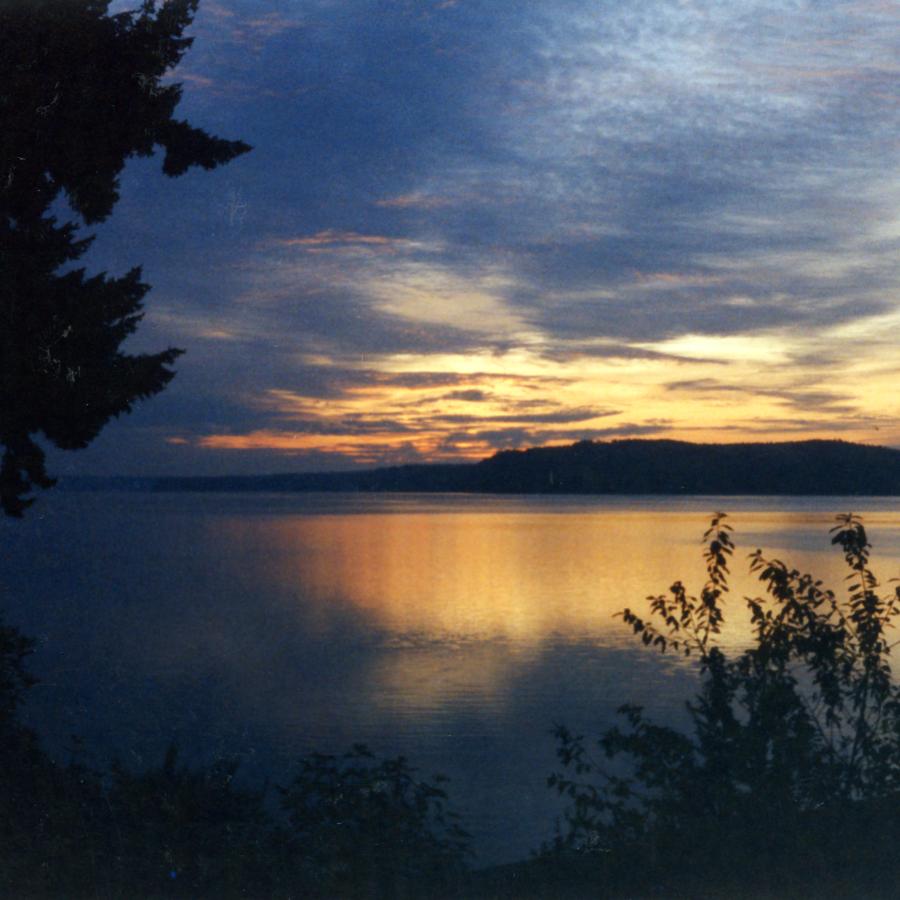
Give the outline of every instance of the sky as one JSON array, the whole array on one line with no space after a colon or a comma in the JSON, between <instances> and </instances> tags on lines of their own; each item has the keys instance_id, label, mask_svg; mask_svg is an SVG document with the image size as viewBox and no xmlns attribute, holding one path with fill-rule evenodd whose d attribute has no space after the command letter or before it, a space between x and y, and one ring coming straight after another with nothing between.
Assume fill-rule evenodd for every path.
<instances>
[{"instance_id":1,"label":"sky","mask_svg":"<svg viewBox=\"0 0 900 900\"><path fill-rule=\"evenodd\" d=\"M475 460L507 448L636 437L725 442L835 438L900 447L900 3L881 0L520 0L202 0L192 28L195 43L170 79L184 84L178 115L215 134L252 143L254 151L211 173L196 169L175 180L161 175L161 158L130 161L122 177L122 198L85 260L90 270L120 274L138 263L152 287L132 353L184 347L172 385L108 427L87 451L51 454L51 472L149 475L331 470L405 462Z\"/></svg>"}]
</instances>

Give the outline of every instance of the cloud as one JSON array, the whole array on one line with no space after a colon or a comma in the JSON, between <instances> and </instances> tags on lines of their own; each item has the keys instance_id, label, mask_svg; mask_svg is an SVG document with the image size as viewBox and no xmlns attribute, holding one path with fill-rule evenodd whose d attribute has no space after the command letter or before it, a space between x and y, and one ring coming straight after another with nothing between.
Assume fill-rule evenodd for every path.
<instances>
[{"instance_id":1,"label":"cloud","mask_svg":"<svg viewBox=\"0 0 900 900\"><path fill-rule=\"evenodd\" d=\"M308 236L288 238L276 238L271 243L277 247L297 247L310 252L339 252L344 250L361 248L383 250L396 250L409 247L412 242L406 240L380 235L343 232L327 229Z\"/></svg>"},{"instance_id":2,"label":"cloud","mask_svg":"<svg viewBox=\"0 0 900 900\"><path fill-rule=\"evenodd\" d=\"M433 210L452 205L453 201L447 197L426 194L419 192L405 194L384 198L374 202L377 207L392 209L406 209Z\"/></svg>"},{"instance_id":3,"label":"cloud","mask_svg":"<svg viewBox=\"0 0 900 900\"><path fill-rule=\"evenodd\" d=\"M202 8L205 15L210 16L218 20L229 20L235 18L235 12L217 0L204 0Z\"/></svg>"},{"instance_id":4,"label":"cloud","mask_svg":"<svg viewBox=\"0 0 900 900\"><path fill-rule=\"evenodd\" d=\"M197 23L216 43L226 42L256 53L260 52L268 41L293 32L297 29L304 27L304 21L278 8L263 11L259 8L275 4L262 4L245 0L205 0L200 6Z\"/></svg>"},{"instance_id":5,"label":"cloud","mask_svg":"<svg viewBox=\"0 0 900 900\"><path fill-rule=\"evenodd\" d=\"M684 391L700 394L724 394L774 398L786 406L797 410L822 412L832 415L844 415L857 413L859 408L855 403L849 402L853 399L850 395L821 390L785 389L776 389L766 388L756 385L735 385L723 383L710 379L698 379L671 382L665 386L669 391Z\"/></svg>"},{"instance_id":6,"label":"cloud","mask_svg":"<svg viewBox=\"0 0 900 900\"><path fill-rule=\"evenodd\" d=\"M212 78L179 68L177 72L167 78L166 81L170 80L179 83L183 83L188 85L192 88L204 89L213 87L216 83Z\"/></svg>"},{"instance_id":7,"label":"cloud","mask_svg":"<svg viewBox=\"0 0 900 900\"><path fill-rule=\"evenodd\" d=\"M479 403L484 402L490 399L490 395L483 390L472 389L455 391L446 394L441 397L442 400L461 400L467 402Z\"/></svg>"},{"instance_id":8,"label":"cloud","mask_svg":"<svg viewBox=\"0 0 900 900\"><path fill-rule=\"evenodd\" d=\"M530 424L547 423L566 424L583 422L619 414L622 410L588 409L559 409L547 412L539 412L535 411L512 414L487 414L478 416L470 415L439 414L433 417L432 421L455 425L462 424L477 425L489 421L495 423L515 423Z\"/></svg>"},{"instance_id":9,"label":"cloud","mask_svg":"<svg viewBox=\"0 0 900 900\"><path fill-rule=\"evenodd\" d=\"M567 444L582 440L606 440L622 438L661 435L669 429L665 424L646 424L624 423L616 427L579 429L575 431L533 428L523 426L515 427L482 429L471 432L454 432L447 435L441 447L446 452L455 452L476 442L493 450L525 448L553 444Z\"/></svg>"},{"instance_id":10,"label":"cloud","mask_svg":"<svg viewBox=\"0 0 900 900\"><path fill-rule=\"evenodd\" d=\"M870 439L881 415L897 417L895 344L900 276L897 9L879 2L800 4L772 0L621 3L539 0L523 5L312 0L287 5L268 0L203 0L186 62L184 114L200 126L254 143L255 151L221 170L170 183L145 159L128 165L115 223L101 227L90 257L98 270L121 271L141 261L153 286L140 346L188 346L170 405L163 396L151 403L193 442L204 434L280 434L305 409L301 454L346 453L357 438L360 453L473 455L500 442L566 440L585 426L598 437L625 428L714 438L806 427ZM600 424L577 418L594 410L629 410ZM378 424L396 431L382 440L373 432Z\"/></svg>"}]
</instances>

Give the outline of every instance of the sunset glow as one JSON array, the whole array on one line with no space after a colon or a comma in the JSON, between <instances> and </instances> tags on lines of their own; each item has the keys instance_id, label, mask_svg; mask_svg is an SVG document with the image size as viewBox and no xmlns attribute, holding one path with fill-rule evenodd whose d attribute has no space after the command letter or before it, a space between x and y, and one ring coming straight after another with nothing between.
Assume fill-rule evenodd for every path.
<instances>
[{"instance_id":1,"label":"sunset glow","mask_svg":"<svg viewBox=\"0 0 900 900\"><path fill-rule=\"evenodd\" d=\"M540 0L524 9L433 1L374 8L364 0L342 3L203 0L188 64L171 77L183 83L185 115L254 144L254 151L205 181L160 184L148 163L136 162L126 171L115 229L100 228L95 263L119 271L141 257L153 286L140 340L187 348L176 381L151 407L121 422L73 463L88 472L112 459L137 473L265 472L482 458L500 449L639 436L718 442L831 438L900 446L897 340L900 318L897 59L900 12L888 4L826 4L826 8L758 0L733 11L714 3L626 5Z\"/></svg>"}]
</instances>

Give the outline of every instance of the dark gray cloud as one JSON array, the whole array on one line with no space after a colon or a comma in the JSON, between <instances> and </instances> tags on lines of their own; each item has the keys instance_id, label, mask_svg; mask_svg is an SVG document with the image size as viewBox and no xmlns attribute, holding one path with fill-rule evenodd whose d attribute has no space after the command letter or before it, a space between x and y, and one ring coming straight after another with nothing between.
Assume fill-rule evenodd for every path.
<instances>
[{"instance_id":1,"label":"dark gray cloud","mask_svg":"<svg viewBox=\"0 0 900 900\"><path fill-rule=\"evenodd\" d=\"M569 430L563 430L527 427L486 428L470 431L449 432L442 443L441 449L451 453L462 446L470 445L473 440L483 441L495 449L507 449L541 445L553 442L583 440L607 440L619 438L661 435L670 429L665 423L649 424L624 423L615 427L578 429L575 433Z\"/></svg>"},{"instance_id":2,"label":"dark gray cloud","mask_svg":"<svg viewBox=\"0 0 900 900\"><path fill-rule=\"evenodd\" d=\"M433 417L433 421L452 425L467 424L476 425L487 418L494 423L526 423L543 424L547 423L566 424L588 421L598 418L617 415L621 410L605 409L576 408L555 410L550 412L533 412L523 411L523 413L482 416L455 414L444 414Z\"/></svg>"},{"instance_id":3,"label":"dark gray cloud","mask_svg":"<svg viewBox=\"0 0 900 900\"><path fill-rule=\"evenodd\" d=\"M847 395L829 391L796 389L769 389L756 386L725 384L712 379L697 379L671 382L666 385L668 391L686 391L697 394L749 395L773 398L784 403L788 407L804 411L815 411L839 415L853 414L858 412L858 405L848 402L851 398Z\"/></svg>"},{"instance_id":4,"label":"dark gray cloud","mask_svg":"<svg viewBox=\"0 0 900 900\"><path fill-rule=\"evenodd\" d=\"M474 389L449 392L439 399L446 400L454 400L477 403L485 402L491 397L486 391Z\"/></svg>"}]
</instances>

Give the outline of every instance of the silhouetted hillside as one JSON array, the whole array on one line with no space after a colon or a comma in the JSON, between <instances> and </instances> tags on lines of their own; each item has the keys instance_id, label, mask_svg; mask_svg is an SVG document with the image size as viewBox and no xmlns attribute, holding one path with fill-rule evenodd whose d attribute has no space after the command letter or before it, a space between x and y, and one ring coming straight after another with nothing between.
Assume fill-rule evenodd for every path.
<instances>
[{"instance_id":1,"label":"silhouetted hillside","mask_svg":"<svg viewBox=\"0 0 900 900\"><path fill-rule=\"evenodd\" d=\"M478 481L482 490L509 493L726 494L842 494L885 495L900 494L900 450L860 445L839 441L812 441L783 443L701 444L661 440L623 440L606 443L583 441L567 447L502 452L478 464Z\"/></svg>"},{"instance_id":2,"label":"silhouetted hillside","mask_svg":"<svg viewBox=\"0 0 900 900\"><path fill-rule=\"evenodd\" d=\"M573 494L832 495L900 495L900 450L838 441L812 441L779 443L697 444L667 440L634 440L603 442L582 441L569 446L502 451L476 464L410 465L354 472L306 473L246 476L121 479L72 479L65 485L71 489L110 489L164 491L351 492L455 492Z\"/></svg>"}]
</instances>

